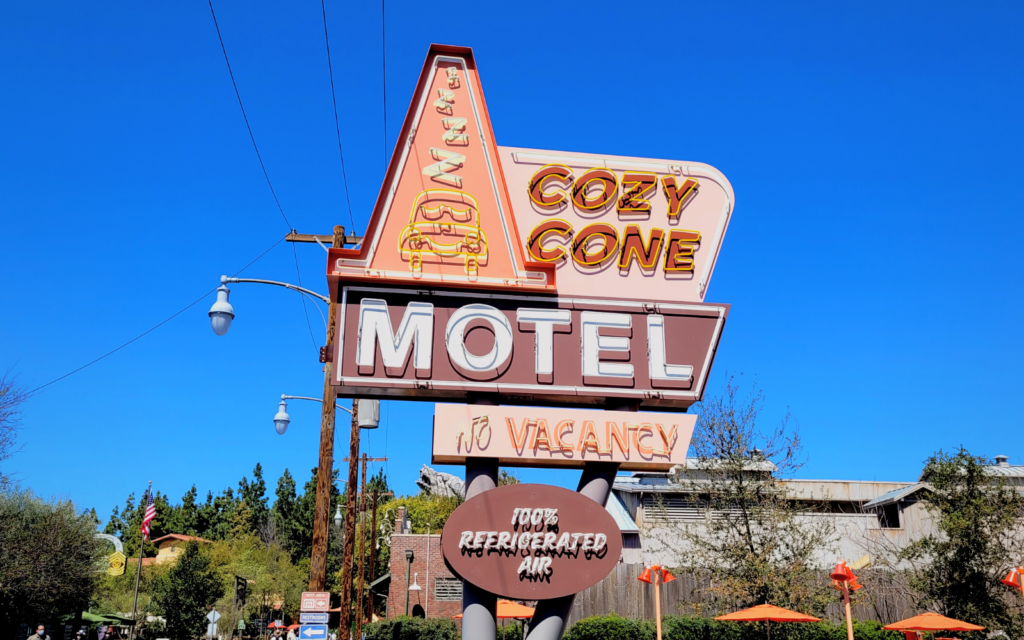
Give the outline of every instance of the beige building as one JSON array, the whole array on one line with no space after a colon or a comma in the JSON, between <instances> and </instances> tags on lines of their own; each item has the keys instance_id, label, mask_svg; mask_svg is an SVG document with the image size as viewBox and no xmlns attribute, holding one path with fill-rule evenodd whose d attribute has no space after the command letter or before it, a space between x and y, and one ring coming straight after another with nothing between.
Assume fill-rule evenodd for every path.
<instances>
[{"instance_id":1,"label":"beige building","mask_svg":"<svg viewBox=\"0 0 1024 640\"><path fill-rule=\"evenodd\" d=\"M819 560L824 569L839 559L854 560L868 553L876 557L882 549L900 547L935 530L929 514L919 497L928 487L924 482L900 482L820 480L790 479L783 482L793 500L813 503L814 511L808 511L806 518L834 518L838 540L834 549L822 549ZM707 516L695 501L695 486L701 477L696 461L689 460L684 474L679 468L669 473L638 472L616 478L608 508L619 524L623 534L623 562L676 566L685 565L686 547L674 532L688 523L698 523ZM996 463L986 469L990 474L1024 490L1024 465L1010 465L1007 456L996 456ZM774 464L765 461L751 464L750 473L775 472Z\"/></svg>"},{"instance_id":2,"label":"beige building","mask_svg":"<svg viewBox=\"0 0 1024 640\"><path fill-rule=\"evenodd\" d=\"M210 543L210 541L198 537L176 534L169 534L155 539L151 542L156 545L158 549L158 555L153 559L153 564L163 564L176 561L179 555L182 553L189 542L194 541L201 543ZM144 559L144 567L147 563Z\"/></svg>"}]
</instances>

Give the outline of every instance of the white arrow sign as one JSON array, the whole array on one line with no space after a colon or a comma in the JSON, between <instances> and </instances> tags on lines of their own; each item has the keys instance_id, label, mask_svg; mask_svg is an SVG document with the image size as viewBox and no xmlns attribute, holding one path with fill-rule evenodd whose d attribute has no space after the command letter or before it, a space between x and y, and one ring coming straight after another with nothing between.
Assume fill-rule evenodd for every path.
<instances>
[{"instance_id":1,"label":"white arrow sign","mask_svg":"<svg viewBox=\"0 0 1024 640\"><path fill-rule=\"evenodd\" d=\"M326 638L327 629L326 625L313 625L311 626L303 626L301 631L300 636L304 638Z\"/></svg>"}]
</instances>

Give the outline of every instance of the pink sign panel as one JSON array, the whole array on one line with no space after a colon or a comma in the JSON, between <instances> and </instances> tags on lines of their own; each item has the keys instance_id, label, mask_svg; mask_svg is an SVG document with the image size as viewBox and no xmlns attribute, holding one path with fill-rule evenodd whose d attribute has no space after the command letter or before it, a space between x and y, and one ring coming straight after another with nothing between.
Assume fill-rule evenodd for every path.
<instances>
[{"instance_id":1,"label":"pink sign panel","mask_svg":"<svg viewBox=\"0 0 1024 640\"><path fill-rule=\"evenodd\" d=\"M432 463L437 464L462 464L470 457L497 458L501 466L524 466L581 468L587 462L602 461L620 463L623 470L666 470L684 462L696 420L694 414L476 405L472 404L435 404Z\"/></svg>"},{"instance_id":2,"label":"pink sign panel","mask_svg":"<svg viewBox=\"0 0 1024 640\"><path fill-rule=\"evenodd\" d=\"M498 149L520 239L528 261L554 265L556 289L560 297L581 295L611 298L703 302L736 200L731 185L723 175L710 165L691 162L504 147Z\"/></svg>"}]
</instances>

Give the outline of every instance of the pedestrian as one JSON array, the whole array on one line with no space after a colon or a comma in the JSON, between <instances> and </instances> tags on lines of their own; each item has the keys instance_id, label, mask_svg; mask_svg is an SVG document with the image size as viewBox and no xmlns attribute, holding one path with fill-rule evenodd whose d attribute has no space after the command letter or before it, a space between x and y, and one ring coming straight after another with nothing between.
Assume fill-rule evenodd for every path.
<instances>
[{"instance_id":1,"label":"pedestrian","mask_svg":"<svg viewBox=\"0 0 1024 640\"><path fill-rule=\"evenodd\" d=\"M36 633L28 638L28 640L50 640L50 637L46 633L46 626L40 623L37 627Z\"/></svg>"},{"instance_id":2,"label":"pedestrian","mask_svg":"<svg viewBox=\"0 0 1024 640\"><path fill-rule=\"evenodd\" d=\"M292 628L288 628L287 640L297 640L297 638Z\"/></svg>"}]
</instances>

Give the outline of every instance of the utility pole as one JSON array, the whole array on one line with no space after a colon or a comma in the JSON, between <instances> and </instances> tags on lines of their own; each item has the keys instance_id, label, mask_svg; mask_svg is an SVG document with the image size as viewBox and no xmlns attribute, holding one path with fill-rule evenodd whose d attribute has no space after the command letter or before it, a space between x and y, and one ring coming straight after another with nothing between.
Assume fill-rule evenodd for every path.
<instances>
[{"instance_id":1,"label":"utility pole","mask_svg":"<svg viewBox=\"0 0 1024 640\"><path fill-rule=\"evenodd\" d=\"M380 497L393 496L394 494L390 492L382 494L375 488L372 492L372 514L370 540L370 550L371 554L370 567L370 575L369 579L371 586L376 578L375 572L377 556L377 548L375 539L377 530L377 512L378 500ZM372 620L373 595L370 592L367 597L368 603L366 618L367 621Z\"/></svg>"},{"instance_id":2,"label":"utility pole","mask_svg":"<svg viewBox=\"0 0 1024 640\"><path fill-rule=\"evenodd\" d=\"M387 461L387 458L369 458L367 453L363 453L361 460L362 464L360 492L358 496L360 516L358 579L355 613L355 627L353 637L358 640L361 636L361 630L363 619L362 596L363 596L365 571L364 567L365 553L365 511L366 504L365 497L367 468L368 462Z\"/></svg>"},{"instance_id":3,"label":"utility pole","mask_svg":"<svg viewBox=\"0 0 1024 640\"><path fill-rule=\"evenodd\" d=\"M333 471L333 452L335 425L335 405L337 396L332 385L334 364L332 360L336 334L335 320L337 304L333 299L329 304L326 345L321 351L321 360L324 364L324 380L321 425L314 519L313 543L308 587L310 591L323 591L325 586L328 545L331 488ZM332 247L343 248L346 240L343 227L339 225L333 228ZM353 402L353 429L356 451L358 451L358 428L356 418L356 402ZM349 543L346 539L346 549Z\"/></svg>"},{"instance_id":4,"label":"utility pole","mask_svg":"<svg viewBox=\"0 0 1024 640\"><path fill-rule=\"evenodd\" d=\"M358 460L360 444L360 435L358 423L358 402L353 400L352 422L350 440L350 455L346 459L349 463L349 472L346 488L347 498L346 502L345 535L343 554L339 631L341 640L348 638L351 631L351 605L352 573L355 537L355 519L358 483Z\"/></svg>"}]
</instances>

